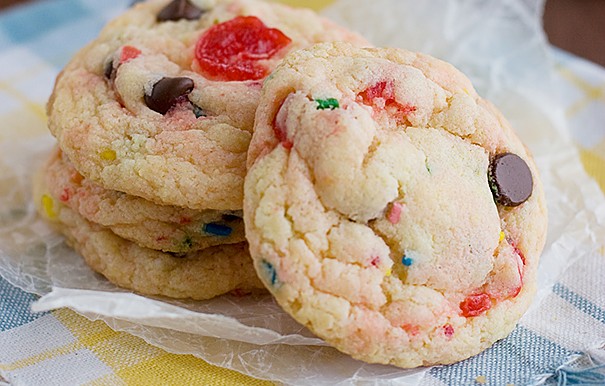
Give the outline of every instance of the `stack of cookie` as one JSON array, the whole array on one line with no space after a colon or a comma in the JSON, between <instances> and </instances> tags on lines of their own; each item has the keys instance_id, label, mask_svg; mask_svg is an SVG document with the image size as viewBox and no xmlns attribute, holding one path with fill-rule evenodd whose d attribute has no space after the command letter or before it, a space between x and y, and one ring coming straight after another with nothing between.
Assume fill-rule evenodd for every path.
<instances>
[{"instance_id":1,"label":"stack of cookie","mask_svg":"<svg viewBox=\"0 0 605 386\"><path fill-rule=\"evenodd\" d=\"M41 214L53 220L90 265L116 284L146 294L205 299L232 291L245 292L267 288L286 312L336 348L363 361L409 367L454 362L474 355L510 333L534 296L538 260L545 241L547 209L534 161L505 119L493 106L479 97L466 77L450 65L429 56L398 49L359 48L365 40L306 11L250 0L205 2L153 0L140 4L108 25L97 40L80 52L61 74L49 104L49 125L60 146L39 176L36 195Z\"/></svg>"},{"instance_id":2,"label":"stack of cookie","mask_svg":"<svg viewBox=\"0 0 605 386\"><path fill-rule=\"evenodd\" d=\"M246 157L263 80L288 52L325 41L342 40L365 44L362 38L308 11L253 0L189 1L150 0L138 4L107 25L96 40L79 52L60 74L48 105L49 127L59 146L39 174L36 185L36 201L42 214L53 221L91 267L117 285L145 294L182 298L207 299L232 291L243 293L263 288L255 273L245 241L242 208Z\"/></svg>"}]
</instances>

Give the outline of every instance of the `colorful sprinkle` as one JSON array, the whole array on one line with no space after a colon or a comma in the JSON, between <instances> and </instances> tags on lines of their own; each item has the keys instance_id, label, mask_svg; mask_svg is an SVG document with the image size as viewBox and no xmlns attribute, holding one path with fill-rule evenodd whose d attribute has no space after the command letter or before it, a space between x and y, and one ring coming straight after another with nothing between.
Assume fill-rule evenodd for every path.
<instances>
[{"instance_id":1,"label":"colorful sprinkle","mask_svg":"<svg viewBox=\"0 0 605 386\"><path fill-rule=\"evenodd\" d=\"M117 157L117 155L115 151L110 149L106 149L108 150L105 150L100 153L100 157L104 160L111 161L115 160Z\"/></svg>"},{"instance_id":2,"label":"colorful sprinkle","mask_svg":"<svg viewBox=\"0 0 605 386\"><path fill-rule=\"evenodd\" d=\"M316 110L323 110L328 109L333 110L340 107L339 101L337 99L333 98L330 98L326 99L315 99L315 103L316 101L318 105Z\"/></svg>"},{"instance_id":3,"label":"colorful sprinkle","mask_svg":"<svg viewBox=\"0 0 605 386\"><path fill-rule=\"evenodd\" d=\"M386 271L385 275L386 277L390 277L392 274L392 269L390 268Z\"/></svg>"},{"instance_id":4,"label":"colorful sprinkle","mask_svg":"<svg viewBox=\"0 0 605 386\"><path fill-rule=\"evenodd\" d=\"M216 223L207 223L209 224L205 224L203 228L204 232L208 233L213 235L227 237L225 236L230 236L232 232L232 228L228 226Z\"/></svg>"},{"instance_id":5,"label":"colorful sprinkle","mask_svg":"<svg viewBox=\"0 0 605 386\"><path fill-rule=\"evenodd\" d=\"M265 270L266 274L267 277L271 285L275 286L278 282L278 279L276 270L274 266L269 262L265 260L264 259L261 263L264 270Z\"/></svg>"},{"instance_id":6,"label":"colorful sprinkle","mask_svg":"<svg viewBox=\"0 0 605 386\"><path fill-rule=\"evenodd\" d=\"M64 188L59 198L61 200L59 201L66 202L70 200L71 194L69 188L65 187L67 188Z\"/></svg>"},{"instance_id":7,"label":"colorful sprinkle","mask_svg":"<svg viewBox=\"0 0 605 386\"><path fill-rule=\"evenodd\" d=\"M207 116L205 112L198 106L194 104L192 104L193 108L193 112L196 118L205 117Z\"/></svg>"},{"instance_id":8,"label":"colorful sprinkle","mask_svg":"<svg viewBox=\"0 0 605 386\"><path fill-rule=\"evenodd\" d=\"M491 299L489 295L485 293L480 293L482 294L471 295L467 297L464 301L460 303L460 307L463 316L468 317L474 317L479 315L490 309L492 306Z\"/></svg>"},{"instance_id":9,"label":"colorful sprinkle","mask_svg":"<svg viewBox=\"0 0 605 386\"><path fill-rule=\"evenodd\" d=\"M190 250L193 246L193 240L191 236L187 235L184 239L182 243L183 250Z\"/></svg>"},{"instance_id":10,"label":"colorful sprinkle","mask_svg":"<svg viewBox=\"0 0 605 386\"><path fill-rule=\"evenodd\" d=\"M118 63L122 64L139 56L142 52L138 49L134 47L126 45L122 49L122 51L120 57L120 62Z\"/></svg>"},{"instance_id":11,"label":"colorful sprinkle","mask_svg":"<svg viewBox=\"0 0 605 386\"><path fill-rule=\"evenodd\" d=\"M380 262L380 258L379 256L376 256L372 257L372 258L370 262L372 266L377 267Z\"/></svg>"},{"instance_id":12,"label":"colorful sprinkle","mask_svg":"<svg viewBox=\"0 0 605 386\"><path fill-rule=\"evenodd\" d=\"M499 242L502 242L503 241L505 237L505 233L502 231L501 230L499 237Z\"/></svg>"},{"instance_id":13,"label":"colorful sprinkle","mask_svg":"<svg viewBox=\"0 0 605 386\"><path fill-rule=\"evenodd\" d=\"M393 203L387 217L388 221L392 223L392 224L396 224L399 223L404 205L400 203L396 202L394 203Z\"/></svg>"},{"instance_id":14,"label":"colorful sprinkle","mask_svg":"<svg viewBox=\"0 0 605 386\"><path fill-rule=\"evenodd\" d=\"M412 258L406 257L405 254L402 258L402 264L407 267L411 266L413 264L414 260Z\"/></svg>"},{"instance_id":15,"label":"colorful sprinkle","mask_svg":"<svg viewBox=\"0 0 605 386\"><path fill-rule=\"evenodd\" d=\"M443 330L444 334L447 338L451 338L454 334L455 331L452 325L451 324L447 324L443 326Z\"/></svg>"},{"instance_id":16,"label":"colorful sprinkle","mask_svg":"<svg viewBox=\"0 0 605 386\"><path fill-rule=\"evenodd\" d=\"M57 214L54 207L54 200L49 196L45 194L45 195L42 196L41 201L42 207L44 210L48 218L53 219L57 218Z\"/></svg>"}]
</instances>

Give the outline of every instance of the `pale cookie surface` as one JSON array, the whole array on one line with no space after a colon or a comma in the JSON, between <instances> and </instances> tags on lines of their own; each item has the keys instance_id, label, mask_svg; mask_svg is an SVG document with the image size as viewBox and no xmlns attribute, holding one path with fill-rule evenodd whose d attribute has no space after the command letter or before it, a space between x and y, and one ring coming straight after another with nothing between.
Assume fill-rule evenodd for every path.
<instances>
[{"instance_id":1,"label":"pale cookie surface","mask_svg":"<svg viewBox=\"0 0 605 386\"><path fill-rule=\"evenodd\" d=\"M88 221L73 210L51 196L42 175L38 175L34 183L34 201L40 214L52 223L66 237L69 244L81 255L90 267L116 285L146 295L205 300L234 291L237 294L256 292L262 288L262 284L256 276L246 243L215 246L181 256L141 247L116 235L108 229Z\"/></svg>"},{"instance_id":2,"label":"pale cookie surface","mask_svg":"<svg viewBox=\"0 0 605 386\"><path fill-rule=\"evenodd\" d=\"M428 56L395 49L358 49L346 44L324 44L289 55L265 84L256 117L255 130L248 156L249 169L245 184L244 220L256 271L282 307L297 320L336 348L364 361L408 367L456 362L475 354L509 334L530 303L536 288L536 270L546 233L546 207L538 173L530 155L501 114L476 94L469 80L451 65Z\"/></svg>"},{"instance_id":3,"label":"pale cookie surface","mask_svg":"<svg viewBox=\"0 0 605 386\"><path fill-rule=\"evenodd\" d=\"M84 177L73 167L60 150L54 149L42 171L42 177L51 197L67 206L89 221L107 227L121 237L134 242L143 247L170 252L184 254L216 245L239 243L245 241L243 221L241 217L241 211L221 211L211 210L199 211L173 206L159 205L145 199L116 191L105 189Z\"/></svg>"},{"instance_id":4,"label":"pale cookie surface","mask_svg":"<svg viewBox=\"0 0 605 386\"><path fill-rule=\"evenodd\" d=\"M294 9L281 5L252 0L180 1L151 0L137 4L107 25L96 40L80 51L59 75L48 106L49 128L70 160L83 175L106 188L142 197L157 203L198 209L241 210L247 148L250 140L254 116L263 80L288 52L323 41L345 40L365 44L364 40L307 10Z\"/></svg>"}]
</instances>

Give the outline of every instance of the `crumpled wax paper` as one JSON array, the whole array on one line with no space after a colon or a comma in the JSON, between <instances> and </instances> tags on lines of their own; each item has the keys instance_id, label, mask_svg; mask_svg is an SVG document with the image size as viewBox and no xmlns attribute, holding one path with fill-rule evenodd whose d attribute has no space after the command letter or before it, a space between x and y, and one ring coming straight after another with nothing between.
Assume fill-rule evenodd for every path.
<instances>
[{"instance_id":1,"label":"crumpled wax paper","mask_svg":"<svg viewBox=\"0 0 605 386\"><path fill-rule=\"evenodd\" d=\"M269 296L239 298L226 296L204 302L180 301L142 297L117 288L89 269L75 252L36 215L31 200L31 175L44 160L54 143L50 135L26 140L7 140L0 144L0 274L12 284L43 297L32 306L37 311L68 307L94 320L100 319L116 330L129 332L172 353L192 354L214 364L260 378L287 383L306 384L396 383L400 385L417 385L427 369L404 370L389 366L366 364L352 359L325 344L283 312ZM378 46L393 46L422 51L451 62L470 77L480 94L494 102L506 115L535 156L545 188L549 210L549 234L542 258L539 276L539 294L530 312L535 311L541 299L567 266L596 249L595 238L604 236L605 199L595 183L585 173L566 129L562 103L557 98L550 51L541 28L542 1L522 0L491 1L477 0L372 0L338 0L324 12L327 16L361 33ZM49 94L53 84L46 84Z\"/></svg>"}]
</instances>

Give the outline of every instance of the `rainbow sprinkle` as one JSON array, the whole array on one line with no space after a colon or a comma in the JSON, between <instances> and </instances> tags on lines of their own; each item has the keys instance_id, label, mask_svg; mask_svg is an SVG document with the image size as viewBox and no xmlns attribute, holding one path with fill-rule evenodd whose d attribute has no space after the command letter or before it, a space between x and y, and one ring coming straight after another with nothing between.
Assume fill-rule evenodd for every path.
<instances>
[{"instance_id":1,"label":"rainbow sprinkle","mask_svg":"<svg viewBox=\"0 0 605 386\"><path fill-rule=\"evenodd\" d=\"M265 260L264 259L261 263L261 264L266 273L267 278L269 279L270 284L274 286L278 283L278 279L276 270L274 266L269 262Z\"/></svg>"},{"instance_id":2,"label":"rainbow sprinkle","mask_svg":"<svg viewBox=\"0 0 605 386\"><path fill-rule=\"evenodd\" d=\"M115 150L107 149L100 153L100 157L104 160L111 161L115 160L117 157Z\"/></svg>"},{"instance_id":3,"label":"rainbow sprinkle","mask_svg":"<svg viewBox=\"0 0 605 386\"><path fill-rule=\"evenodd\" d=\"M43 208L48 218L53 219L57 218L57 214L54 208L54 200L49 196L45 194L44 194L41 199L42 208Z\"/></svg>"},{"instance_id":4,"label":"rainbow sprinkle","mask_svg":"<svg viewBox=\"0 0 605 386\"><path fill-rule=\"evenodd\" d=\"M212 235L225 237L230 236L232 232L232 228L228 226L217 223L209 223L204 225L203 230L205 232Z\"/></svg>"},{"instance_id":5,"label":"rainbow sprinkle","mask_svg":"<svg viewBox=\"0 0 605 386\"><path fill-rule=\"evenodd\" d=\"M499 237L499 242L502 242L503 241L505 237L505 233L502 231L501 230Z\"/></svg>"},{"instance_id":6,"label":"rainbow sprinkle","mask_svg":"<svg viewBox=\"0 0 605 386\"><path fill-rule=\"evenodd\" d=\"M413 264L414 260L412 258L406 257L406 255L405 254L402 258L402 264L407 267L411 266Z\"/></svg>"},{"instance_id":7,"label":"rainbow sprinkle","mask_svg":"<svg viewBox=\"0 0 605 386\"><path fill-rule=\"evenodd\" d=\"M326 99L315 99L315 103L316 101L318 105L316 110L323 110L328 109L333 110L340 107L339 102L337 99L333 98L330 98Z\"/></svg>"}]
</instances>

